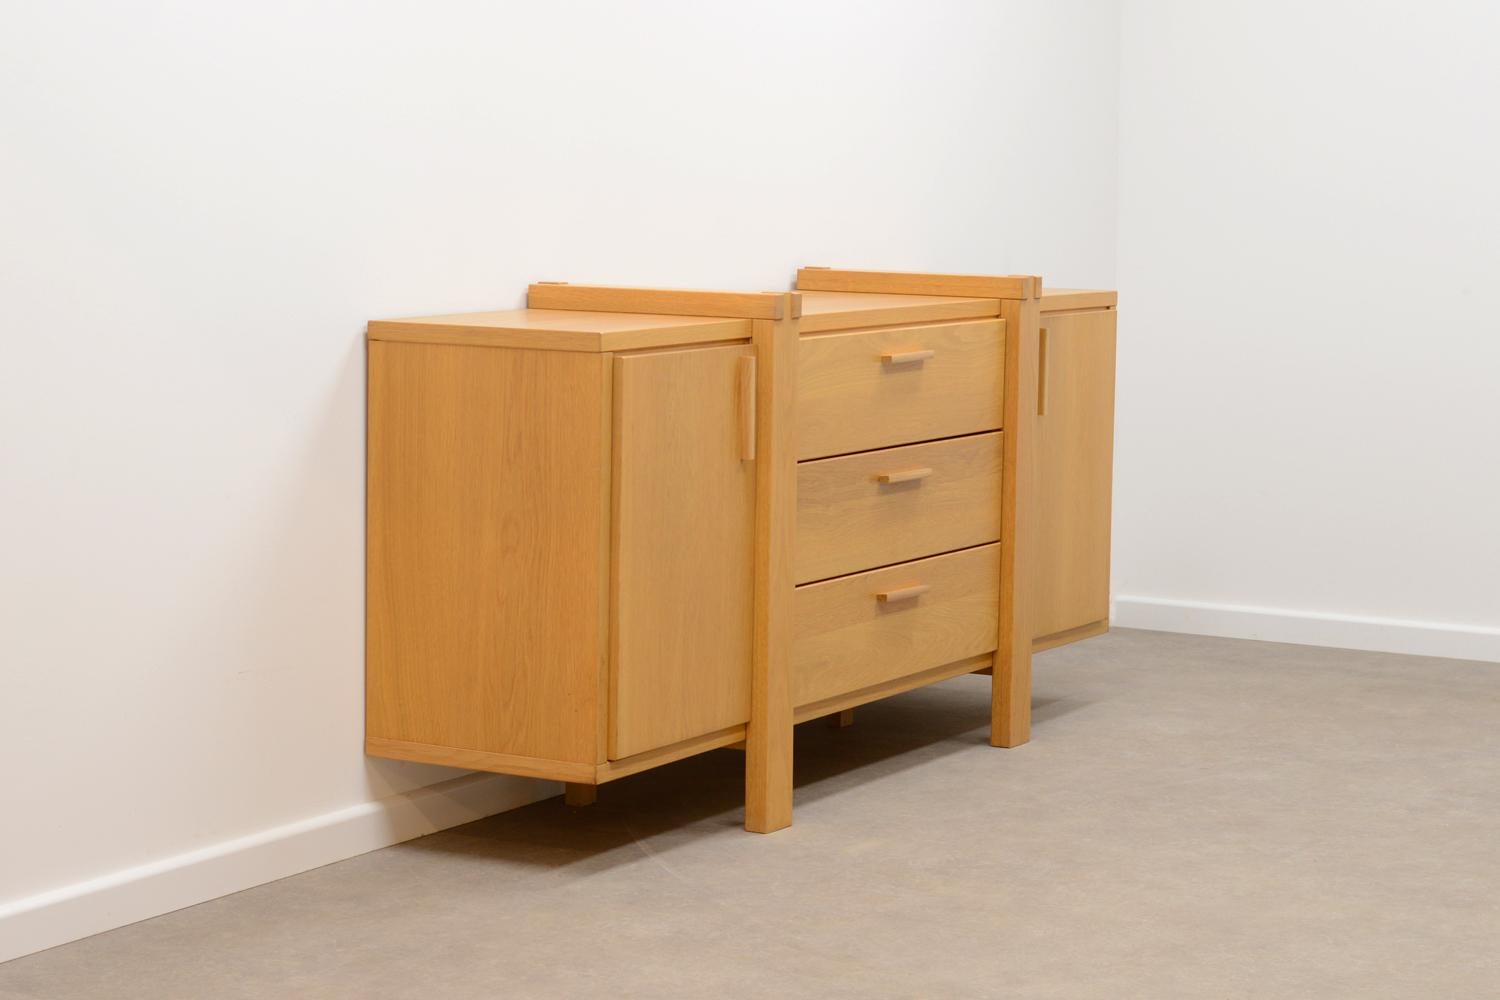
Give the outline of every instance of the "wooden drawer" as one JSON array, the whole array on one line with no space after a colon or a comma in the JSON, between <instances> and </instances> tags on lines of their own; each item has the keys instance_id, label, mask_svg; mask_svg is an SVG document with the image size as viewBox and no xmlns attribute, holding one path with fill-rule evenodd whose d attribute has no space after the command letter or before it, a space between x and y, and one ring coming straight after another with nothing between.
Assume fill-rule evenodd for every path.
<instances>
[{"instance_id":1,"label":"wooden drawer","mask_svg":"<svg viewBox=\"0 0 1500 1000\"><path fill-rule=\"evenodd\" d=\"M998 540L1000 532L1001 433L989 433L802 463L798 468L798 514L795 553L797 583L819 580Z\"/></svg>"},{"instance_id":2,"label":"wooden drawer","mask_svg":"<svg viewBox=\"0 0 1500 1000\"><path fill-rule=\"evenodd\" d=\"M794 594L792 680L794 705L801 706L994 650L998 640L999 544L992 544L797 588ZM929 588L915 596L903 597L902 588Z\"/></svg>"},{"instance_id":3,"label":"wooden drawer","mask_svg":"<svg viewBox=\"0 0 1500 1000\"><path fill-rule=\"evenodd\" d=\"M1002 422L1004 341L1002 320L985 320L807 336L799 343L796 434L798 460L849 453L998 429Z\"/></svg>"}]
</instances>

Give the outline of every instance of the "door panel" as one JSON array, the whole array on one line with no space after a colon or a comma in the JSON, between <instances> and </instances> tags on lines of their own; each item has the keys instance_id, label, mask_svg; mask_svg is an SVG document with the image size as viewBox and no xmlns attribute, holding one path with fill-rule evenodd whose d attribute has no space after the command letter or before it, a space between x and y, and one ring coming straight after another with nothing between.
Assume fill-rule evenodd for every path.
<instances>
[{"instance_id":1,"label":"door panel","mask_svg":"<svg viewBox=\"0 0 1500 1000\"><path fill-rule=\"evenodd\" d=\"M1111 310L1041 315L1045 346L1036 430L1039 531L1035 572L1035 636L1039 638L1107 620L1109 613L1109 579L1116 312Z\"/></svg>"},{"instance_id":2,"label":"door panel","mask_svg":"<svg viewBox=\"0 0 1500 1000\"><path fill-rule=\"evenodd\" d=\"M742 458L742 406L754 406L754 399L742 399L742 359L753 353L744 345L617 356L614 361L611 695L609 758L618 759L748 721L751 654L755 461Z\"/></svg>"}]
</instances>

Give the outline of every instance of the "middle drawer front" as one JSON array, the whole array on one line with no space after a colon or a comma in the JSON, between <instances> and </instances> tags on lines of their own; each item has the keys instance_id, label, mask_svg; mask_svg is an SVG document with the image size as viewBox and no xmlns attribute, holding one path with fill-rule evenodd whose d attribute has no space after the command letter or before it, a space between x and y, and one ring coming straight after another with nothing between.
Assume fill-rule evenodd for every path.
<instances>
[{"instance_id":1,"label":"middle drawer front","mask_svg":"<svg viewBox=\"0 0 1500 1000\"><path fill-rule=\"evenodd\" d=\"M798 504L794 569L799 584L999 540L1000 531L1001 432L989 433L802 463L798 467Z\"/></svg>"},{"instance_id":2,"label":"middle drawer front","mask_svg":"<svg viewBox=\"0 0 1500 1000\"><path fill-rule=\"evenodd\" d=\"M999 544L991 544L797 588L793 606L794 631L792 667L793 703L799 707L995 650L998 642Z\"/></svg>"},{"instance_id":3,"label":"middle drawer front","mask_svg":"<svg viewBox=\"0 0 1500 1000\"><path fill-rule=\"evenodd\" d=\"M797 458L803 460L998 429L1002 423L1004 324L1000 319L982 320L804 336L798 346L796 418Z\"/></svg>"}]
</instances>

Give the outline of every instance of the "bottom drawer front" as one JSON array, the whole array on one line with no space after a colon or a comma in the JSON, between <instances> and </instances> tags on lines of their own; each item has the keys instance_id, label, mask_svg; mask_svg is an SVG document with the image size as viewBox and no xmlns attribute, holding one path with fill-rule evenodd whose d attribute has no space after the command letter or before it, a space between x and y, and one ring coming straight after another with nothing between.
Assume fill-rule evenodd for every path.
<instances>
[{"instance_id":1,"label":"bottom drawer front","mask_svg":"<svg viewBox=\"0 0 1500 1000\"><path fill-rule=\"evenodd\" d=\"M992 544L797 588L794 601L793 700L799 707L994 650L998 642L999 544Z\"/></svg>"}]
</instances>

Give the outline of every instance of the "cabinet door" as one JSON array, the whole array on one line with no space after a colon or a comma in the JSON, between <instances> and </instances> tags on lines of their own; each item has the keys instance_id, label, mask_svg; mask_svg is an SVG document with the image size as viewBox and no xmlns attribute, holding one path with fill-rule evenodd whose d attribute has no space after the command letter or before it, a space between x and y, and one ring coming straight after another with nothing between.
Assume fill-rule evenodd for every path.
<instances>
[{"instance_id":1,"label":"cabinet door","mask_svg":"<svg viewBox=\"0 0 1500 1000\"><path fill-rule=\"evenodd\" d=\"M744 417L753 414L753 385L741 386L748 344L620 356L614 359L612 598L609 758L618 759L748 721L751 661L755 461L742 457Z\"/></svg>"},{"instance_id":2,"label":"cabinet door","mask_svg":"<svg viewBox=\"0 0 1500 1000\"><path fill-rule=\"evenodd\" d=\"M1035 572L1035 636L1040 639L1089 625L1106 623L1109 615L1109 580L1116 312L1111 310L1043 315L1039 324L1044 332L1036 430L1039 522Z\"/></svg>"}]
</instances>

